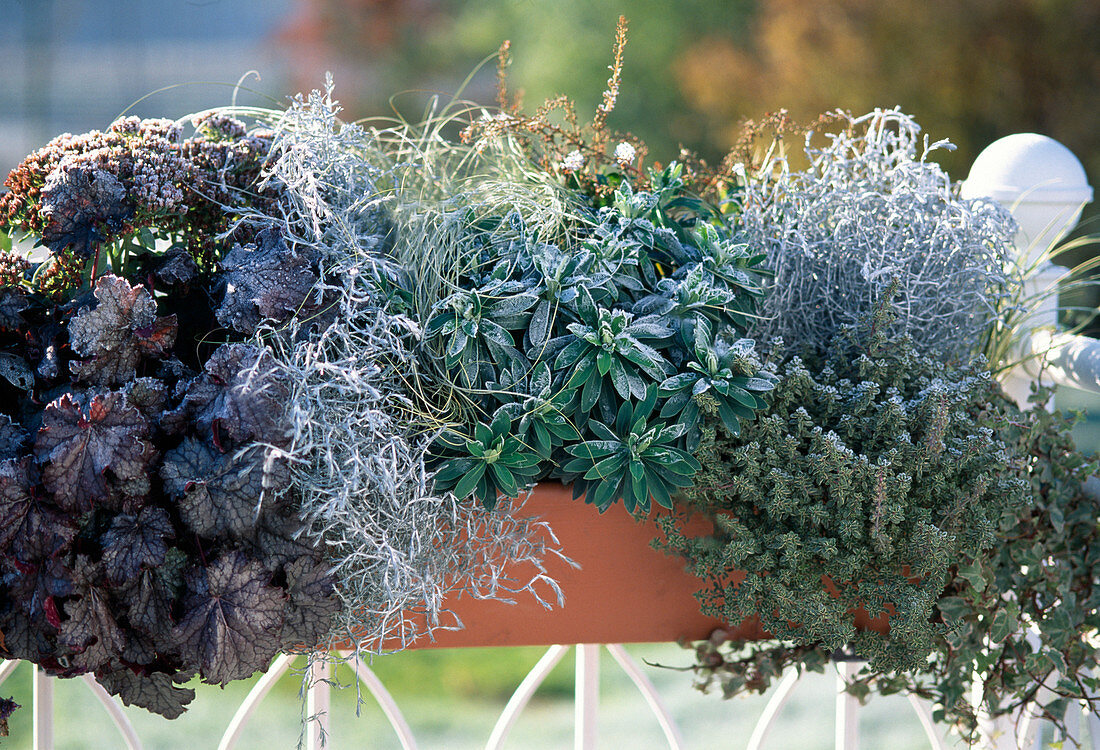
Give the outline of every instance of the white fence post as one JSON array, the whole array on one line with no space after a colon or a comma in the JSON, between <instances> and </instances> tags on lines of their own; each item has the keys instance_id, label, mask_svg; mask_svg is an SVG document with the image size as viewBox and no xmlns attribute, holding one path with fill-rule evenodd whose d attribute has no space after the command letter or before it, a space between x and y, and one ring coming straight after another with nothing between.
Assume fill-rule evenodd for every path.
<instances>
[{"instance_id":1,"label":"white fence post","mask_svg":"<svg viewBox=\"0 0 1100 750\"><path fill-rule=\"evenodd\" d=\"M54 750L54 679L38 666L33 664L32 683L33 718L32 722L33 746L34 750Z\"/></svg>"},{"instance_id":2,"label":"white fence post","mask_svg":"<svg viewBox=\"0 0 1100 750\"><path fill-rule=\"evenodd\" d=\"M598 736L599 682L599 668L600 648L599 644L576 644L574 750L595 750Z\"/></svg>"},{"instance_id":3,"label":"white fence post","mask_svg":"<svg viewBox=\"0 0 1100 750\"><path fill-rule=\"evenodd\" d=\"M1026 297L1043 299L1029 320L1029 328L1045 335L1026 346L1022 355L1049 350L1057 323L1057 295L1054 289L1064 272L1048 260L1047 251L1075 227L1085 204L1091 201L1093 194L1080 161L1063 145L1048 137L1032 133L1021 133L1001 138L979 153L961 189L962 197L970 199L983 197L993 199L1011 212L1019 227L1015 240L1019 266L1029 275L1025 289ZM1025 404L1036 373L1033 368L1022 367L1006 376L1004 384L1006 390L1018 403Z\"/></svg>"},{"instance_id":4,"label":"white fence post","mask_svg":"<svg viewBox=\"0 0 1100 750\"><path fill-rule=\"evenodd\" d=\"M1050 261L1049 250L1076 226L1084 206L1094 197L1081 163L1065 146L1046 136L1026 133L1008 136L991 144L979 154L961 191L964 198L990 197L1011 212L1019 226L1015 241L1019 266L1028 274L1024 298L1041 299L1029 321L1028 337L1020 353L1026 363L1007 375L1003 384L1009 395L1025 406L1032 382L1038 374L1033 354L1054 365L1043 373L1045 383L1071 386L1100 392L1100 343L1090 338L1057 334L1057 285L1065 273ZM987 717L980 720L987 749L1008 750L1029 745L1032 735L1038 736L1037 723L1023 716L1021 736L1016 733L1018 715L994 721Z\"/></svg>"}]
</instances>

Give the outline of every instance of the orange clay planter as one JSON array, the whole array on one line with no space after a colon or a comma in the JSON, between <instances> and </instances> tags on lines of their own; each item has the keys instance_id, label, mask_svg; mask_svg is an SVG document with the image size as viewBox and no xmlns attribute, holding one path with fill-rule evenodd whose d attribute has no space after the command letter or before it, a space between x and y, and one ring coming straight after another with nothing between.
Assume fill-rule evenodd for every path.
<instances>
[{"instance_id":1,"label":"orange clay planter","mask_svg":"<svg viewBox=\"0 0 1100 750\"><path fill-rule=\"evenodd\" d=\"M733 639L762 640L768 636L755 620L731 626L702 614L694 593L703 587L703 581L687 572L683 561L651 548L650 543L660 532L654 520L659 510L639 522L617 504L601 515L594 506L573 499L570 488L548 482L537 486L520 513L546 520L561 544L562 552L581 567L577 570L553 555L546 558L547 574L558 582L565 596L564 606L546 609L529 595L518 595L516 605L464 596L447 600L444 607L458 616L465 627L460 630L435 630L434 639L425 637L413 643L413 648L481 647L593 643L661 642L703 640L718 628L725 628ZM856 625L886 632L885 619L870 620L864 612L856 614ZM704 534L709 530L704 522L687 529L686 533Z\"/></svg>"}]
</instances>

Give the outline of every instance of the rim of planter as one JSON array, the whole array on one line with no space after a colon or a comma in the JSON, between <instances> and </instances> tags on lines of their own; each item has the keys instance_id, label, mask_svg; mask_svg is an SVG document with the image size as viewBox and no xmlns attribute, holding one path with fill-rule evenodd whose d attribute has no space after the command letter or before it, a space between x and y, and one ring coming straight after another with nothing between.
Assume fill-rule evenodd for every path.
<instances>
[{"instance_id":1,"label":"rim of planter","mask_svg":"<svg viewBox=\"0 0 1100 750\"><path fill-rule=\"evenodd\" d=\"M580 566L576 569L552 553L544 561L547 575L557 581L564 594L564 607L557 606L552 592L545 585L540 593L555 605L546 609L528 591L515 595L515 604L456 595L445 600L444 607L465 626L461 630L438 630L413 642L412 648L531 646L582 643L625 643L695 641L707 639L716 629L724 629L730 638L741 640L763 640L769 637L755 619L732 626L702 614L694 593L704 587L704 582L687 571L685 561L652 548L651 541L660 535L656 520L664 509L656 509L640 521L616 504L601 515L595 506L573 499L571 489L556 483L539 484L517 514L546 520L558 540L563 553ZM885 632L888 626L885 616L873 620L860 611L856 615L856 626ZM703 519L695 519L682 530L687 534L705 535L713 528ZM516 580L526 580L538 574L534 566L518 566L513 572Z\"/></svg>"}]
</instances>

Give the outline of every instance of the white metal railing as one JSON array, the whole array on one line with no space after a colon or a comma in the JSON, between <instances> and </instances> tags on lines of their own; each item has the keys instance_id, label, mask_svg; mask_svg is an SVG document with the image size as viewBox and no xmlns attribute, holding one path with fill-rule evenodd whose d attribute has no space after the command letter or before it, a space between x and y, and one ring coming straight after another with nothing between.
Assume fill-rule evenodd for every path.
<instances>
[{"instance_id":1,"label":"white metal railing","mask_svg":"<svg viewBox=\"0 0 1100 750\"><path fill-rule=\"evenodd\" d=\"M1023 264L1031 263L1037 253L1066 235L1075 226L1083 205L1093 197L1079 162L1062 145L1038 135L1024 134L999 140L980 155L962 189L965 197L989 196L1011 209L1021 227L1016 244ZM1056 299L1051 293L1036 317L1023 354L1042 355L1046 363L1041 375L1051 383L1100 393L1100 341L1056 332ZM595 750L598 733L600 644L575 645L574 750ZM571 645L551 646L514 691L485 744L487 750L502 750L514 725L552 669L564 658ZM311 720L306 737L307 750L342 746L329 738L329 710L333 660L314 656L307 662L310 677L305 709ZM656 718L670 750L682 750L686 743L655 687L621 645L603 645L631 680ZM380 706L403 750L417 750L416 738L393 697L370 668L356 656L342 652L338 664L347 665ZM298 657L281 654L252 688L225 730L217 750L232 750L265 697ZM843 691L844 683L859 669L856 661L837 662L836 750L859 750L859 702ZM32 670L33 697L33 749L54 750L54 679L35 666ZM800 678L793 671L781 678L748 739L747 750L762 750ZM1001 725L988 747L998 749L1040 747L1041 734L1031 716ZM126 749L141 750L143 745L117 699L112 697L88 674L81 679L113 719ZM910 702L933 750L945 750L946 744L925 703L911 696ZM1066 722L1076 736L1086 726L1093 750L1100 750L1100 716L1070 711ZM1019 400L1025 399L1031 382L1040 373L1030 361L1006 379L1006 389ZM1048 263L1031 276L1029 293L1038 294L1052 290L1063 273ZM0 663L0 684L11 676L18 663L6 660Z\"/></svg>"}]
</instances>

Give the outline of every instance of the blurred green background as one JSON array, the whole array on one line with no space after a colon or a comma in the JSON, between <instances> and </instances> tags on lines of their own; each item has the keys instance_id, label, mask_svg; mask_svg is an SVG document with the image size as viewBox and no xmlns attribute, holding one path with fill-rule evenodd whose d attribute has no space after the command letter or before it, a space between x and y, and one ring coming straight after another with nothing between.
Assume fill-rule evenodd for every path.
<instances>
[{"instance_id":1,"label":"blurred green background","mask_svg":"<svg viewBox=\"0 0 1100 750\"><path fill-rule=\"evenodd\" d=\"M0 0L0 173L57 133L103 127L121 113L173 117L232 102L280 106L291 93L316 87L331 70L348 117L417 116L433 93L449 96L506 38L512 41L511 89L522 92L527 112L557 93L573 97L582 116L593 111L605 87L616 18L625 13L630 24L622 91L610 125L645 139L653 159L668 161L684 146L715 162L732 146L742 120L784 107L803 120L827 110L900 106L917 117L933 140L947 137L959 147L938 157L956 179L963 179L974 157L987 143L1012 132L1035 131L1057 138L1079 156L1094 187L1100 182L1100 3L1090 0L638 0L615 2L588 0ZM507 697L540 655L537 649L414 652L379 658L375 663L427 748L482 747ZM694 694L684 673L648 668L694 748L743 748L764 700L728 701ZM128 711L150 748L213 747L250 683L220 689L202 686L189 714L172 723L140 711ZM572 663L565 659L515 729L510 748L569 747L572 741ZM605 747L661 747L661 735L628 681L605 658L602 736ZM834 682L816 676L799 688L771 747L831 748ZM58 684L58 710L80 718L59 726L58 748L121 748L108 719L77 681ZM295 679L280 682L240 748L290 748L297 741L300 710ZM865 748L928 747L903 699L874 699L864 718ZM336 747L397 747L369 698L355 720L355 689L338 692L334 707ZM462 95L487 104L494 99L495 71L491 62L472 77ZM631 647L636 656L668 664L689 665L691 656L673 645ZM18 711L3 747L30 748L30 711ZM25 664L2 688L29 706L29 672ZM1066 391L1059 404L1100 413L1100 401ZM1100 420L1078 426L1083 446L1100 446ZM1097 230L1097 208L1088 208L1082 231Z\"/></svg>"}]
</instances>

